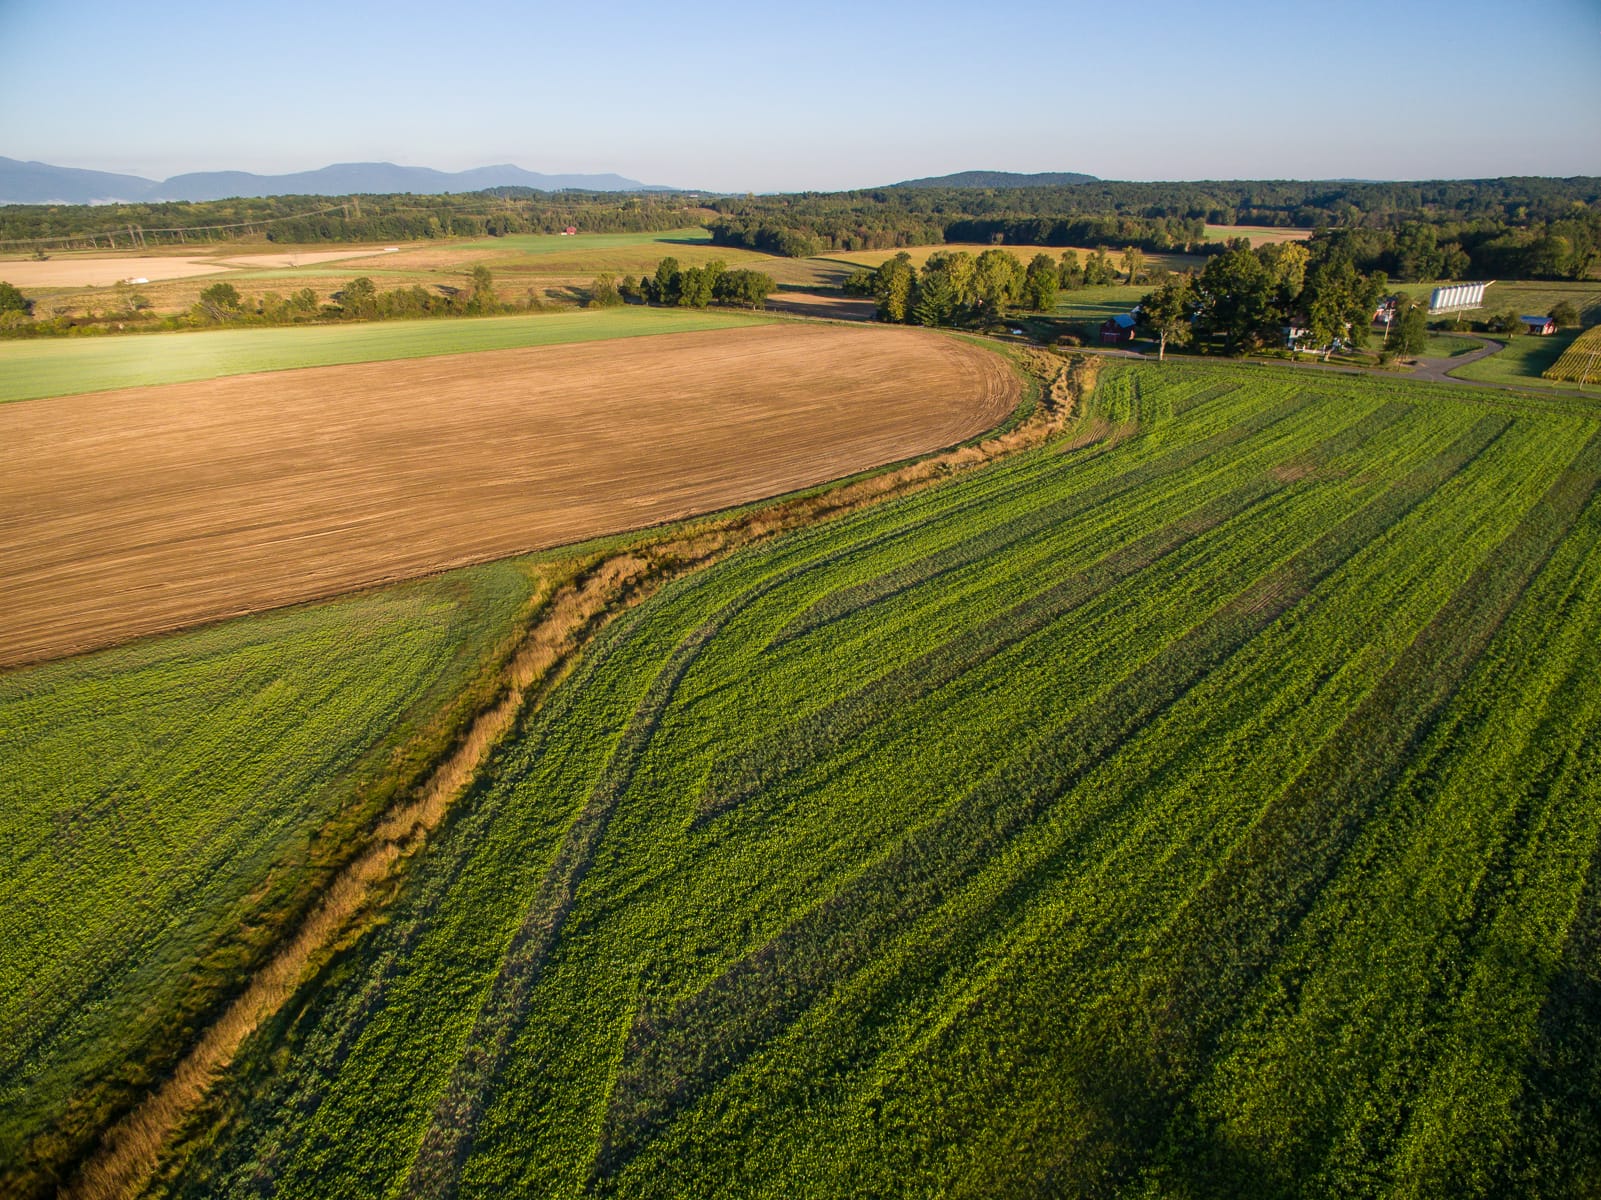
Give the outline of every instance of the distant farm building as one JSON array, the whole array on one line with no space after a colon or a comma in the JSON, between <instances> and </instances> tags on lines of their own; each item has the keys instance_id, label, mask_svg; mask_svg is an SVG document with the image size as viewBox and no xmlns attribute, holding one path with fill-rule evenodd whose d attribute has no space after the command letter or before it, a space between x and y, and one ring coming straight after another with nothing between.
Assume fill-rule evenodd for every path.
<instances>
[{"instance_id":1,"label":"distant farm building","mask_svg":"<svg viewBox=\"0 0 1601 1200\"><path fill-rule=\"evenodd\" d=\"M1133 314L1119 314L1110 318L1101 326L1100 337L1102 344L1112 345L1134 341L1137 319Z\"/></svg>"},{"instance_id":2,"label":"distant farm building","mask_svg":"<svg viewBox=\"0 0 1601 1200\"><path fill-rule=\"evenodd\" d=\"M1529 334L1538 335L1551 335L1557 333L1557 324L1550 316L1524 315L1519 318L1525 326Z\"/></svg>"},{"instance_id":3,"label":"distant farm building","mask_svg":"<svg viewBox=\"0 0 1601 1200\"><path fill-rule=\"evenodd\" d=\"M1482 307L1484 302L1484 291L1493 281L1488 282L1460 283L1434 289L1431 293L1428 312L1432 314L1461 311Z\"/></svg>"},{"instance_id":4,"label":"distant farm building","mask_svg":"<svg viewBox=\"0 0 1601 1200\"><path fill-rule=\"evenodd\" d=\"M562 232L562 236L571 236L576 235L578 231L575 226L569 225Z\"/></svg>"},{"instance_id":5,"label":"distant farm building","mask_svg":"<svg viewBox=\"0 0 1601 1200\"><path fill-rule=\"evenodd\" d=\"M1281 326L1281 331L1285 339L1285 347L1293 351L1301 348L1299 344L1302 340L1309 336L1311 331L1308 327L1295 324Z\"/></svg>"}]
</instances>

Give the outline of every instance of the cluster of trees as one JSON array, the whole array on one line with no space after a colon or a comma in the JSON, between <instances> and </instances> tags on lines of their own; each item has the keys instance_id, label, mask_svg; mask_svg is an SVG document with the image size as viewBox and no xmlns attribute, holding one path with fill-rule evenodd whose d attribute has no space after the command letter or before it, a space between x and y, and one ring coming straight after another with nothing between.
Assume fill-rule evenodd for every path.
<instances>
[{"instance_id":1,"label":"cluster of trees","mask_svg":"<svg viewBox=\"0 0 1601 1200\"><path fill-rule=\"evenodd\" d=\"M914 267L909 253L902 251L873 270L859 270L846 281L845 290L850 294L873 297L877 302L879 320L941 327L999 320L1016 307L1045 311L1055 305L1064 266L1045 254L1038 254L1026 267L1015 255L997 248L974 255L964 251L942 251L931 255L920 270Z\"/></svg>"},{"instance_id":2,"label":"cluster of trees","mask_svg":"<svg viewBox=\"0 0 1601 1200\"><path fill-rule=\"evenodd\" d=\"M910 255L904 250L874 269L856 270L844 283L846 293L876 299L880 321L938 326L980 325L1003 319L1011 310L1050 311L1056 304L1060 292L1121 282L1135 282L1145 275L1145 257L1138 247L1128 246L1121 255L1120 266L1103 250L1092 251L1081 265L1077 250L1067 250L1057 259L1039 252L1026 265L1012 252L996 247L974 255L966 251L939 251L930 256L920 270L914 267Z\"/></svg>"},{"instance_id":3,"label":"cluster of trees","mask_svg":"<svg viewBox=\"0 0 1601 1200\"><path fill-rule=\"evenodd\" d=\"M1159 341L1159 357L1165 356L1166 345L1196 341L1201 350L1240 354L1283 343L1285 327L1305 328L1307 342L1327 355L1338 345L1365 345L1374 314L1387 292L1388 278L1383 272L1363 273L1338 239L1324 239L1307 246L1294 242L1250 248L1237 246L1210 260L1199 275L1172 278L1140 301L1140 320Z\"/></svg>"},{"instance_id":4,"label":"cluster of trees","mask_svg":"<svg viewBox=\"0 0 1601 1200\"><path fill-rule=\"evenodd\" d=\"M617 285L609 274L598 276L590 290L590 304L603 306L630 301L667 306L705 308L712 304L760 309L777 286L772 277L764 273L746 269L730 269L718 259L699 267L682 267L675 257L667 257L660 261L653 273L636 280L630 275Z\"/></svg>"},{"instance_id":5,"label":"cluster of trees","mask_svg":"<svg viewBox=\"0 0 1601 1200\"><path fill-rule=\"evenodd\" d=\"M31 318L33 303L25 297L21 291L8 282L0 281L0 330L25 323Z\"/></svg>"},{"instance_id":6,"label":"cluster of trees","mask_svg":"<svg viewBox=\"0 0 1601 1200\"><path fill-rule=\"evenodd\" d=\"M1393 278L1414 281L1442 279L1499 278L1574 280L1587 278L1601 259L1601 211L1601 207L1549 221L1531 220L1517 226L1503 221L1439 222L1408 221L1391 228L1356 228L1325 231L1317 237L1341 240L1354 261L1364 270L1383 270Z\"/></svg>"},{"instance_id":7,"label":"cluster of trees","mask_svg":"<svg viewBox=\"0 0 1601 1200\"><path fill-rule=\"evenodd\" d=\"M0 241L59 243L62 247L127 248L160 244L201 244L255 236L283 244L362 241L399 241L451 237L480 237L530 233L557 233L572 224L588 232L646 232L698 225L704 214L688 197L670 194L561 193L557 195L520 188L504 188L478 193L431 196L405 195L355 197L342 201L320 196L287 196L216 201L82 206L0 206Z\"/></svg>"}]
</instances>

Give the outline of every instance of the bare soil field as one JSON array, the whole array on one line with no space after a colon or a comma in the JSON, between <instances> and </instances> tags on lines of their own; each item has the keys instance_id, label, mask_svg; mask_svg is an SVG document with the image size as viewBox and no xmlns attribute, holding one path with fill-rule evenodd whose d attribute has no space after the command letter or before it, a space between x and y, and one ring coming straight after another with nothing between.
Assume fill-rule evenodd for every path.
<instances>
[{"instance_id":1,"label":"bare soil field","mask_svg":"<svg viewBox=\"0 0 1601 1200\"><path fill-rule=\"evenodd\" d=\"M179 258L170 254L53 256L43 261L28 259L0 261L0 278L22 289L41 288L109 287L124 280L141 278L153 282L191 278L238 270L263 270L293 268L351 259L369 259L376 263L390 256L388 252L370 246L331 251L303 250L269 254L242 254L223 257L194 255Z\"/></svg>"},{"instance_id":2,"label":"bare soil field","mask_svg":"<svg viewBox=\"0 0 1601 1200\"><path fill-rule=\"evenodd\" d=\"M769 299L767 305L768 310L813 317L861 321L873 320L877 310L876 301L849 296L840 293L819 293L795 291L774 293Z\"/></svg>"},{"instance_id":3,"label":"bare soil field","mask_svg":"<svg viewBox=\"0 0 1601 1200\"><path fill-rule=\"evenodd\" d=\"M389 256L399 252L399 247L386 248L375 251L368 246L350 249L326 251L291 250L283 253L230 256L220 260L233 267L255 270L292 268L310 265L356 259L369 259L375 263L381 263Z\"/></svg>"},{"instance_id":4,"label":"bare soil field","mask_svg":"<svg viewBox=\"0 0 1601 1200\"><path fill-rule=\"evenodd\" d=\"M25 291L36 288L109 287L121 281L140 278L152 281L179 279L223 273L237 268L217 260L187 258L130 256L108 257L53 258L44 261L26 260L0 262L0 278Z\"/></svg>"},{"instance_id":5,"label":"bare soil field","mask_svg":"<svg viewBox=\"0 0 1601 1200\"><path fill-rule=\"evenodd\" d=\"M165 630L647 525L795 489L954 443L996 424L1016 404L1020 382L1001 357L954 339L918 330L782 325L290 371L16 403L0 409L0 666L47 659Z\"/></svg>"}]
</instances>

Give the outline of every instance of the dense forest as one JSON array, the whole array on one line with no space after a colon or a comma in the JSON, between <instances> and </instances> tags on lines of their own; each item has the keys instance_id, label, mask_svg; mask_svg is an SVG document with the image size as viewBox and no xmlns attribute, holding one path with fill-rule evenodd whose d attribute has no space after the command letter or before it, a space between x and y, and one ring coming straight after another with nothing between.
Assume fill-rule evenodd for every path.
<instances>
[{"instance_id":1,"label":"dense forest","mask_svg":"<svg viewBox=\"0 0 1601 1200\"><path fill-rule=\"evenodd\" d=\"M1352 255L1367 269L1382 269L1395 278L1518 277L1577 278L1589 273L1601 244L1601 178L1583 177L1565 180L1536 178L1424 183L1207 182L1183 183L1090 182L1067 187L990 189L887 188L874 191L719 199L708 205L719 214L708 225L716 242L790 255L963 242L1140 249L1158 252L1221 253L1226 246L1204 240L1207 223L1348 230Z\"/></svg>"},{"instance_id":2,"label":"dense forest","mask_svg":"<svg viewBox=\"0 0 1601 1200\"><path fill-rule=\"evenodd\" d=\"M208 202L91 206L11 206L0 208L0 243L16 248L112 248L258 237L285 244L553 233L573 224L586 232L642 232L706 224L715 243L790 257L944 243L1012 244L1220 255L1228 246L1207 239L1206 225L1246 224L1338 231L1357 266L1399 279L1585 278L1601 257L1601 177L1398 183L1259 181L1166 183L1087 182L1053 187L957 188L898 186L868 191L704 198L681 194L545 193L517 187L443 196L277 197Z\"/></svg>"}]
</instances>

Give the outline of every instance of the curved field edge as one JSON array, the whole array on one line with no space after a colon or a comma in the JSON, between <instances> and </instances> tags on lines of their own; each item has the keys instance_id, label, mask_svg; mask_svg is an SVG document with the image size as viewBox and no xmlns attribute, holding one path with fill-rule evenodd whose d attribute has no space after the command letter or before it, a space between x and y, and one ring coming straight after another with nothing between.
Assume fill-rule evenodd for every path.
<instances>
[{"instance_id":1,"label":"curved field edge","mask_svg":"<svg viewBox=\"0 0 1601 1200\"><path fill-rule=\"evenodd\" d=\"M257 1184L302 1194L1279 1194L1575 1192L1601 1156L1583 1113L1595 1105L1594 945L1597 605L1601 576L1601 437L1595 424L1448 390L1225 368L1111 370L1096 401L1111 426L1138 419L1135 435L1074 449L1076 438L736 557L676 582L614 624L524 722L409 876L390 923L333 960L257 1042L158 1190L198 1196Z\"/></svg>"},{"instance_id":2,"label":"curved field edge","mask_svg":"<svg viewBox=\"0 0 1601 1200\"><path fill-rule=\"evenodd\" d=\"M201 381L242 374L394 360L767 324L772 319L756 315L633 307L586 312L321 325L276 329L210 330L0 343L0 404L133 387Z\"/></svg>"},{"instance_id":3,"label":"curved field edge","mask_svg":"<svg viewBox=\"0 0 1601 1200\"><path fill-rule=\"evenodd\" d=\"M1067 363L1053 355L1020 355L1008 347L998 353L1019 368L1016 406L998 429L950 449L721 513L439 577L441 583L475 571L516 571L532 577L532 600L465 687L431 718L427 737L407 744L396 768L370 789L369 802L312 837L322 852L310 873L271 877L265 896L278 904L287 892L294 903L237 915L245 933L205 960L205 969L187 984L190 1005L164 1026L167 1037L129 1051L124 1071L76 1096L68 1118L35 1134L23 1155L7 1165L6 1186L19 1194L40 1194L62 1185L72 1171L89 1194L120 1194L148 1167L148 1160L239 1043L358 922L376 918L407 858L463 789L528 699L565 671L576 653L614 613L651 593L662 581L689 572L743 545L899 494L1036 440L1072 421ZM286 613L234 620L69 661L83 664L245 630ZM361 599L287 610L315 615ZM364 593L370 599L429 584L425 581ZM98 1154L82 1158L95 1138L105 1139ZM51 664L15 675L67 666Z\"/></svg>"},{"instance_id":4,"label":"curved field edge","mask_svg":"<svg viewBox=\"0 0 1601 1200\"><path fill-rule=\"evenodd\" d=\"M929 332L792 323L288 372L0 406L0 545L0 664L39 661L144 635L566 544L607 531L645 527L806 486L944 446L990 427L1013 407L1016 386L1000 358Z\"/></svg>"}]
</instances>

